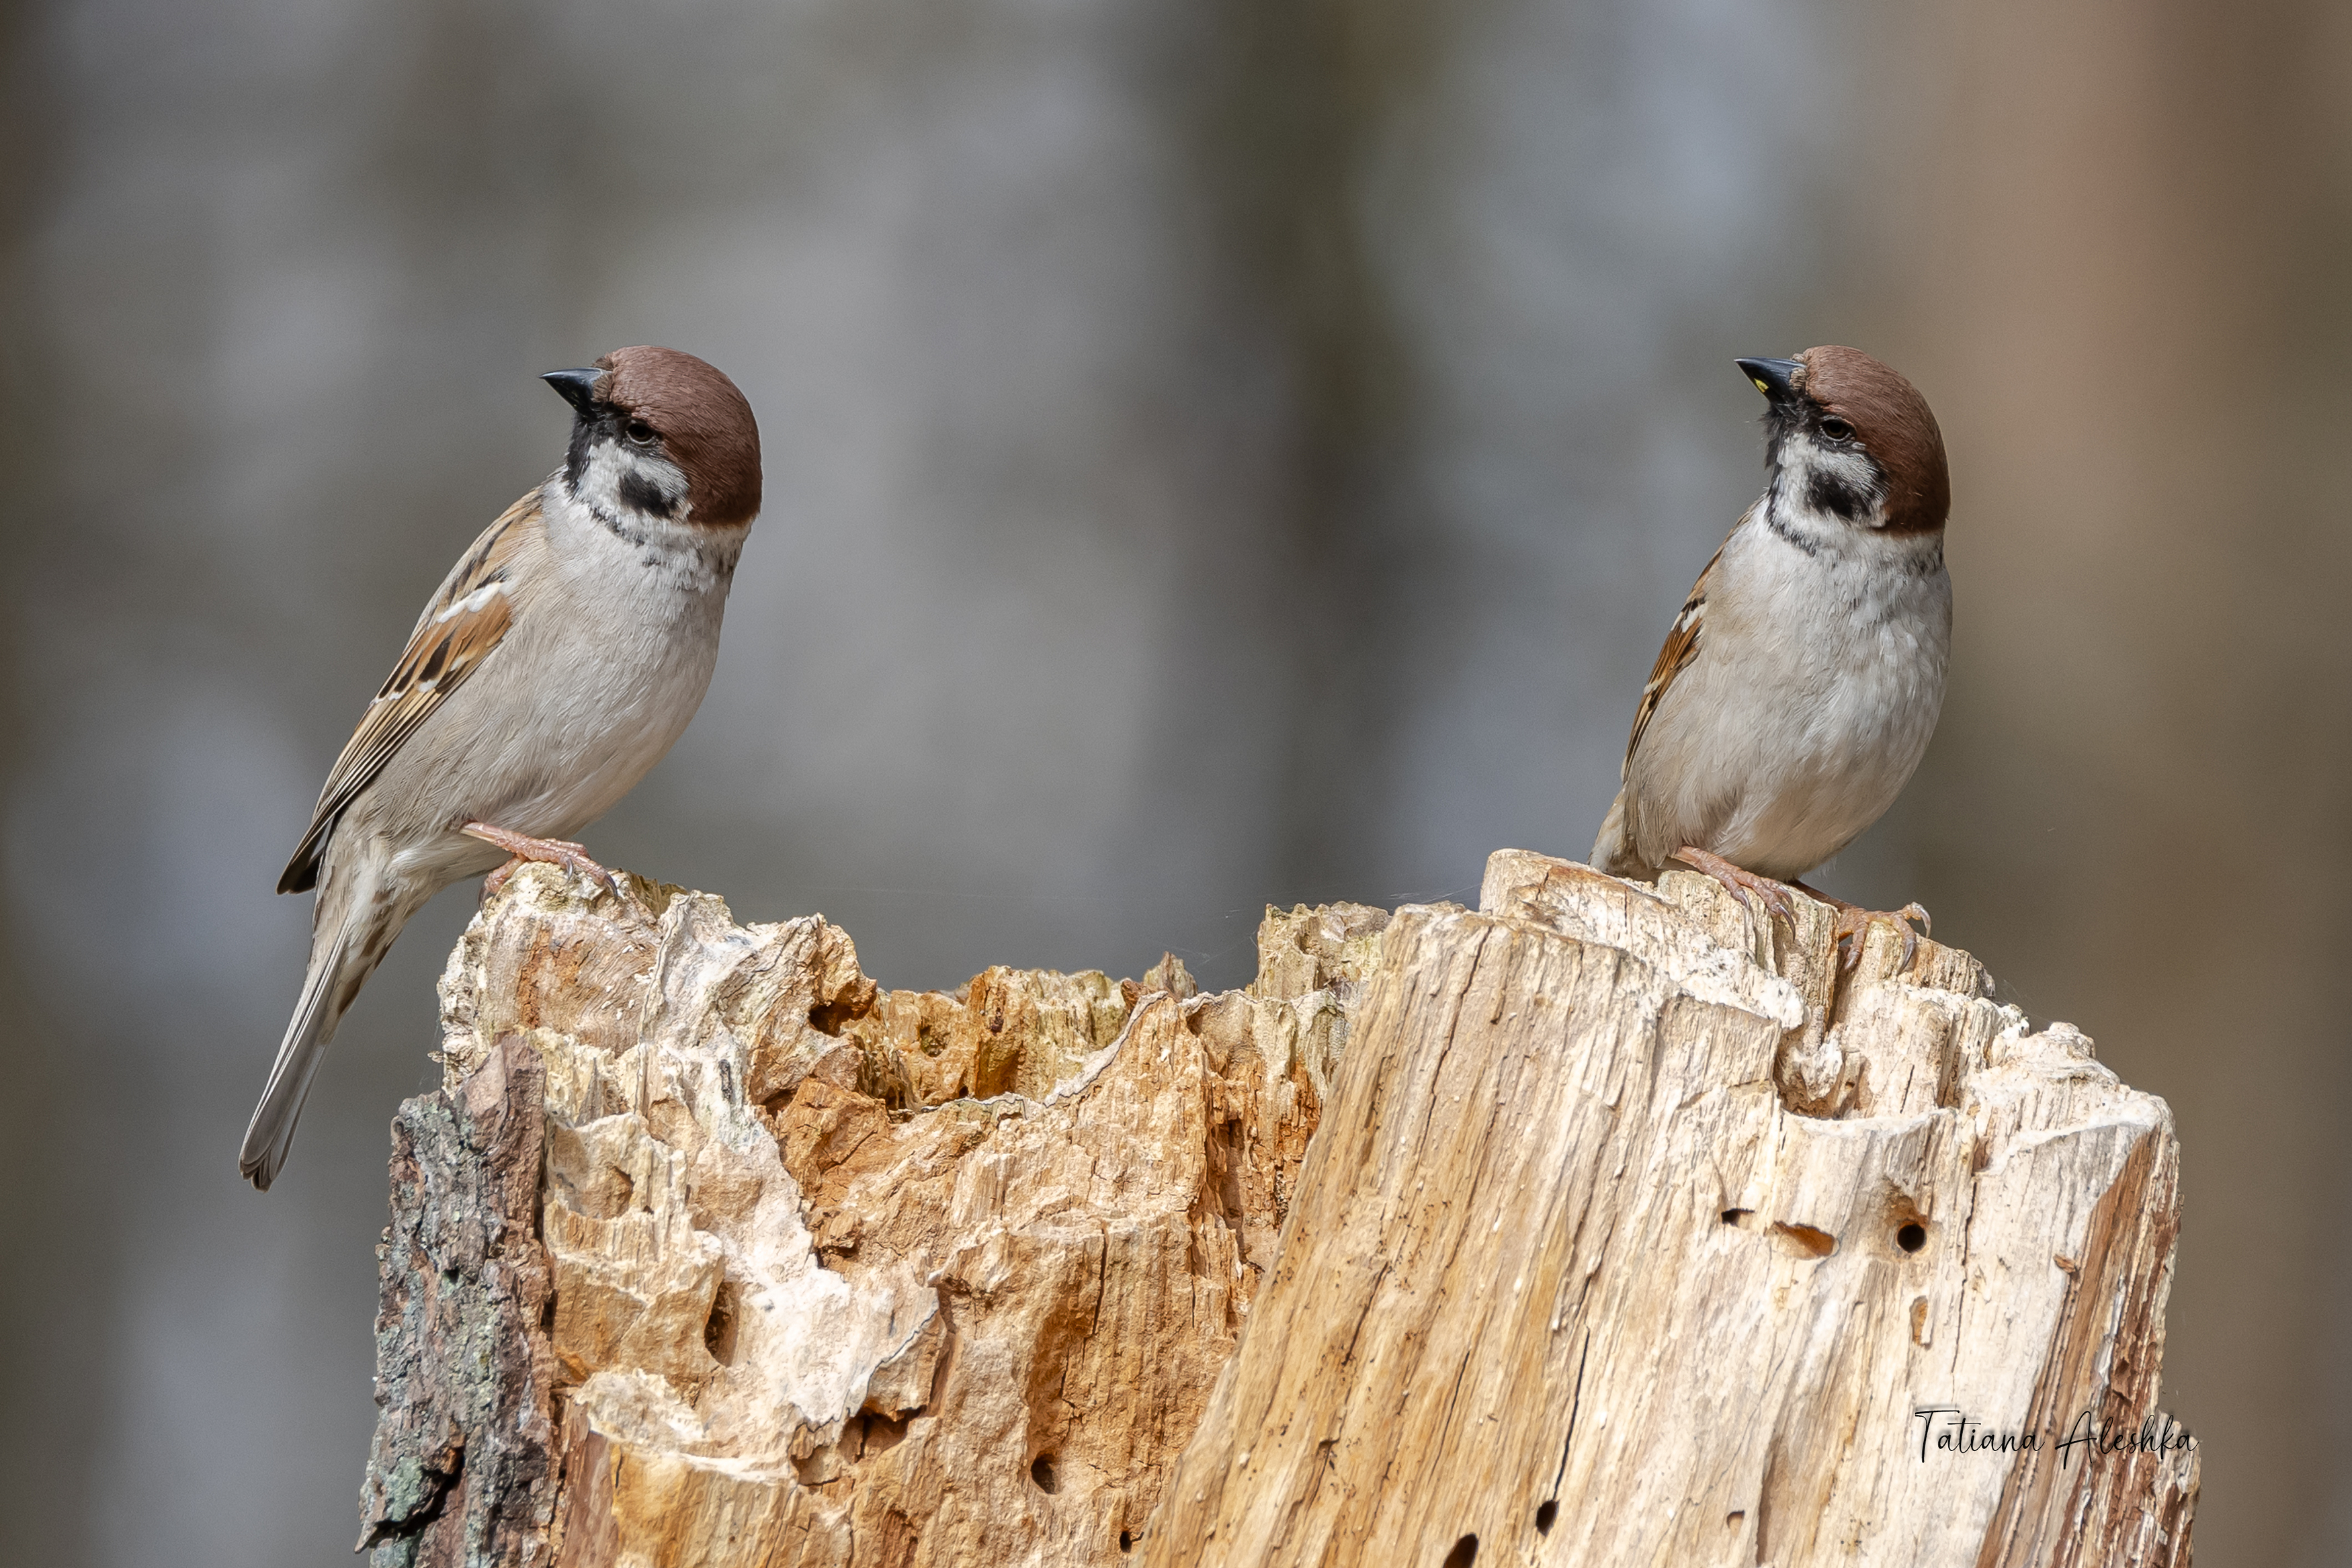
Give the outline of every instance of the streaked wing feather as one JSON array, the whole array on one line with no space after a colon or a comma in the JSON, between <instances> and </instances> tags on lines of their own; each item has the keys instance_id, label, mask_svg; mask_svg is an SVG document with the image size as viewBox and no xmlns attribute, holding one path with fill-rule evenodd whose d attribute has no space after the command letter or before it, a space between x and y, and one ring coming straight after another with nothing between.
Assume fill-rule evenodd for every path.
<instances>
[{"instance_id":1,"label":"streaked wing feather","mask_svg":"<svg viewBox=\"0 0 2352 1568\"><path fill-rule=\"evenodd\" d=\"M1672 682L1696 659L1699 647L1710 579L1723 553L1720 547L1698 578L1672 626L1643 691L1620 776L1630 769L1632 759L1648 725Z\"/></svg>"},{"instance_id":2,"label":"streaked wing feather","mask_svg":"<svg viewBox=\"0 0 2352 1568\"><path fill-rule=\"evenodd\" d=\"M536 516L540 498L535 489L510 507L478 538L425 608L397 663L331 770L307 831L279 881L278 892L299 892L314 886L326 841L344 810L379 773L403 743L499 645L513 619L509 573L528 520Z\"/></svg>"}]
</instances>

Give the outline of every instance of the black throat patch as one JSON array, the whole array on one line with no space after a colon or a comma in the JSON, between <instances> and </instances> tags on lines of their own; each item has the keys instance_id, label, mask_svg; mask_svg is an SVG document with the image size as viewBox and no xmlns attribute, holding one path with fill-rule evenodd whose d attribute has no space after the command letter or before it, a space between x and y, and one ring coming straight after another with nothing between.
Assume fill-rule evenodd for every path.
<instances>
[{"instance_id":1,"label":"black throat patch","mask_svg":"<svg viewBox=\"0 0 2352 1568\"><path fill-rule=\"evenodd\" d=\"M595 417L581 415L575 417L567 450L564 470L567 486L574 497L579 497L593 446L598 439L611 436L614 432L614 423L608 413L601 413Z\"/></svg>"}]
</instances>

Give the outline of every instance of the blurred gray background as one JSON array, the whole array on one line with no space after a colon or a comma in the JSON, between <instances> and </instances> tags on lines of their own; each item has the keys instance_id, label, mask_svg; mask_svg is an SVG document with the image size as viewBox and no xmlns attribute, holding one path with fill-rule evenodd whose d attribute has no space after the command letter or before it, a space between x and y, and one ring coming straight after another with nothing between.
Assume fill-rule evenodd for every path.
<instances>
[{"instance_id":1,"label":"blurred gray background","mask_svg":"<svg viewBox=\"0 0 2352 1568\"><path fill-rule=\"evenodd\" d=\"M2126 1079L2171 1101L2187 1145L2167 1397L2207 1445L2197 1542L2210 1563L2352 1561L2347 1170L2347 505L2337 488L2352 400L2352 9L2324 0L1869 5L1788 0L715 0L694 4L54 0L0 12L0 414L8 622L0 1128L0 1560L247 1568L347 1561L365 1447L388 1118L434 1076L435 976L475 896L452 888L413 925L346 1023L278 1188L257 1197L233 1156L300 976L310 902L269 892L325 769L449 561L559 456L568 412L533 376L630 342L682 346L730 371L761 415L769 483L707 706L674 755L589 838L608 862L726 894L744 920L824 910L887 985L950 987L990 961L1135 974L1170 946L1214 984L1242 981L1265 901L1469 897L1494 847L1583 853L1610 796L1634 695L1681 594L1761 476L1757 401L1728 360L1842 340L1888 358L1932 398L1955 461L1956 676L1939 737L1904 802L1823 881L1856 898L1923 901L2036 1018L2077 1020Z\"/></svg>"}]
</instances>

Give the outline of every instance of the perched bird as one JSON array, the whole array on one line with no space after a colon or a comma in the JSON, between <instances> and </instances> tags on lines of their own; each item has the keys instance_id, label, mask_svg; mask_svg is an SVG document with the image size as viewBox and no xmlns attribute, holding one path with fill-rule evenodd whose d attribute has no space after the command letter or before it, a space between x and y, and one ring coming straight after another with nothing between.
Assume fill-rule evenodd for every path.
<instances>
[{"instance_id":1,"label":"perched bird","mask_svg":"<svg viewBox=\"0 0 2352 1568\"><path fill-rule=\"evenodd\" d=\"M569 839L615 804L668 749L698 707L713 669L730 578L761 498L758 428L747 402L729 378L697 357L663 347L632 347L545 378L575 411L563 465L477 538L425 608L394 668L331 768L307 831L278 884L280 894L317 888L310 962L299 1002L243 1142L240 1172L266 1190L282 1167L303 1103L337 1023L408 919L440 888L516 858L563 862L628 893Z\"/></svg>"},{"instance_id":2,"label":"perched bird","mask_svg":"<svg viewBox=\"0 0 2352 1568\"><path fill-rule=\"evenodd\" d=\"M1836 854L1886 811L1920 761L1937 723L1947 679L1952 598L1942 548L1950 492L1942 437L1925 399L1896 371L1853 348L1823 345L1791 359L1736 361L1766 399L1769 482L1697 579L1642 691L1622 768L1622 786L1592 848L1592 864L1613 874L1654 880L1671 858L1707 871L1747 904L1751 894L1784 915L1792 913L1785 885ZM1906 962L1919 906L1889 915L1805 890L1841 909L1840 936L1855 936L1872 919L1893 919L1905 930Z\"/></svg>"}]
</instances>

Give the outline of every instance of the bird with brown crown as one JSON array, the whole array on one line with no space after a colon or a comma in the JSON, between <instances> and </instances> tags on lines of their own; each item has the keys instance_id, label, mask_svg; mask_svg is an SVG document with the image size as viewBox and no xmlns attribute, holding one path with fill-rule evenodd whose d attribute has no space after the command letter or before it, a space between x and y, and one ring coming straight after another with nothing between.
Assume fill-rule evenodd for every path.
<instances>
[{"instance_id":1,"label":"bird with brown crown","mask_svg":"<svg viewBox=\"0 0 2352 1568\"><path fill-rule=\"evenodd\" d=\"M282 1168L304 1101L338 1022L405 923L437 891L454 882L530 859L563 863L630 894L569 838L606 812L668 750L698 708L713 670L730 578L761 499L758 428L747 402L730 378L690 353L635 346L545 378L575 412L563 464L478 537L425 609L394 669L331 768L307 831L278 884L281 894L317 889L307 977L240 1151L240 1172L265 1190Z\"/></svg>"},{"instance_id":2,"label":"bird with brown crown","mask_svg":"<svg viewBox=\"0 0 2352 1568\"><path fill-rule=\"evenodd\" d=\"M1652 880L1674 859L1706 871L1739 897L1791 915L1790 884L1839 908L1839 938L1857 938L1871 920L1892 920L1904 931L1906 964L1927 914L1915 904L1895 914L1862 909L1795 882L1846 847L1886 811L1918 765L1938 720L1948 662L1952 596L1942 549L1950 494L1943 439L1927 402L1902 375L1854 348L1823 345L1790 359L1736 361L1766 399L1769 481L1696 580L1643 688L1622 767L1622 785L1591 851L1592 864L1612 874Z\"/></svg>"}]
</instances>

